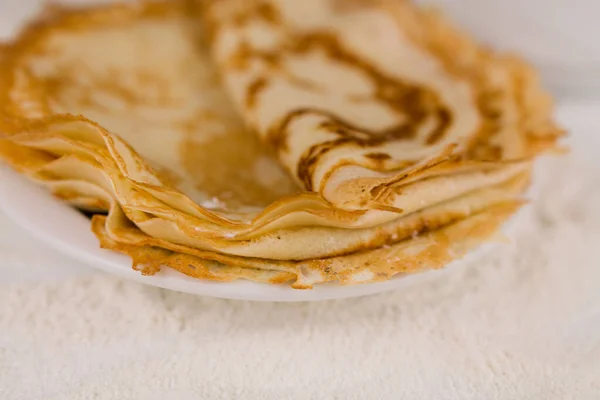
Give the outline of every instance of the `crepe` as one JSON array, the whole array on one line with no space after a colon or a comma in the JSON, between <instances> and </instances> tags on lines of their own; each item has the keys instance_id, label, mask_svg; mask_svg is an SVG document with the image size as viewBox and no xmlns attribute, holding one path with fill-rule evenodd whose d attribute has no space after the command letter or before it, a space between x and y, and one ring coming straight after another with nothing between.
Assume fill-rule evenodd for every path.
<instances>
[{"instance_id":1,"label":"crepe","mask_svg":"<svg viewBox=\"0 0 600 400\"><path fill-rule=\"evenodd\" d=\"M212 38L213 53L231 97L251 130L273 149L284 167L305 189L320 193L327 200L341 208L394 210L400 213L414 211L415 203L428 204L440 197L420 190L408 194L400 186L434 176L454 174L468 161L490 161L472 168L475 175L479 168L510 168L510 161L527 159L553 143L560 133L550 119L549 97L541 92L527 67L515 58L499 56L477 46L433 15L425 13L406 1L266 0L224 0L202 3Z\"/></svg>"},{"instance_id":2,"label":"crepe","mask_svg":"<svg viewBox=\"0 0 600 400\"><path fill-rule=\"evenodd\" d=\"M386 279L398 273L439 267L492 236L503 221L522 204L521 195L528 182L531 159L524 157L503 161L448 157L394 185L395 193L403 193L403 209L350 209L331 202L317 191L310 191L286 172L287 165L261 142L230 89L221 85L220 76L228 72L208 50L219 43L205 33L206 9L192 10L186 2L163 2L133 6L117 5L79 9L51 9L0 51L0 158L78 208L108 215L93 217L93 229L103 246L131 255L137 268L148 274L157 272L160 266L169 266L195 277L217 280L248 279L269 283L291 282L294 287L307 288L316 283L335 281L346 283L368 282ZM546 109L528 110L527 119L545 121ZM526 150L532 154L544 146L528 143Z\"/></svg>"}]
</instances>

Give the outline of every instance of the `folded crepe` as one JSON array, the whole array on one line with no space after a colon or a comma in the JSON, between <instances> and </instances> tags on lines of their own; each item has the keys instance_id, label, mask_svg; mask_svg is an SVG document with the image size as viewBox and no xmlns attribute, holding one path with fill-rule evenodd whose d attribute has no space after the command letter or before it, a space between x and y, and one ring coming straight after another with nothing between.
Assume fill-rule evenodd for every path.
<instances>
[{"instance_id":1,"label":"folded crepe","mask_svg":"<svg viewBox=\"0 0 600 400\"><path fill-rule=\"evenodd\" d=\"M51 9L0 50L0 158L76 207L96 213L91 225L102 246L131 255L135 267L150 275L165 265L195 277L224 281L241 278L273 283L288 282L301 289L328 280L346 283L382 281L397 274L441 267L494 235L499 227L521 204L521 195L528 183L532 156L554 144L560 132L550 123L548 99L525 64L484 51L434 16L401 2L391 7L371 1L354 4L329 1L291 2L224 1L203 3L170 2L104 6L82 9ZM436 107L443 107L452 115L442 135L427 147L422 142L439 115ZM373 90L411 90L413 94L397 101L373 99ZM380 41L371 30L383 28L394 38L389 48L359 44ZM388 89L372 88L374 70L388 78ZM304 48L300 44L304 35L328 36ZM311 166L295 168L305 152L311 154ZM352 60L331 56L332 52L353 52ZM454 46L461 46L453 58L445 56ZM297 20L312 21L310 26L297 26ZM415 134L399 135L396 130L414 130Z\"/></svg>"},{"instance_id":2,"label":"folded crepe","mask_svg":"<svg viewBox=\"0 0 600 400\"><path fill-rule=\"evenodd\" d=\"M449 175L470 174L469 181L477 181L479 172L490 168L509 169L517 162L528 159L542 148L553 145L557 132L549 119L548 100L529 79L530 72L516 59L491 54L455 32L436 17L421 11L407 1L265 0L224 0L202 3L212 38L212 51L229 93L248 126L270 145L285 168L305 189L317 192L336 206L346 209L377 209L408 213L421 205L439 199L440 194L417 188L408 194L405 188L420 185L425 178L435 187Z\"/></svg>"}]
</instances>

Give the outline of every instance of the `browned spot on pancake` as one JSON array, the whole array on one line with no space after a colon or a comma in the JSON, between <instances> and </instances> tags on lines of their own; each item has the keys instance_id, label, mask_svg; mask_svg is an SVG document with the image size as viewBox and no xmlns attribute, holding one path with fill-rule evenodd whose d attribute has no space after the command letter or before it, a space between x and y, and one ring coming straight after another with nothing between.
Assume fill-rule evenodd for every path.
<instances>
[{"instance_id":1,"label":"browned spot on pancake","mask_svg":"<svg viewBox=\"0 0 600 400\"><path fill-rule=\"evenodd\" d=\"M496 146L491 143L491 140L501 128L504 111L499 105L502 97L502 93L495 89L491 89L480 88L477 98L477 106L483 119L478 132L470 141L467 150L467 158L493 161L500 160L503 155L502 147Z\"/></svg>"},{"instance_id":2,"label":"browned spot on pancake","mask_svg":"<svg viewBox=\"0 0 600 400\"><path fill-rule=\"evenodd\" d=\"M252 82L248 87L246 95L246 107L249 109L253 109L256 104L257 97L259 96L260 92L266 88L268 84L267 79L263 77L259 77Z\"/></svg>"},{"instance_id":3,"label":"browned spot on pancake","mask_svg":"<svg viewBox=\"0 0 600 400\"><path fill-rule=\"evenodd\" d=\"M489 144L480 148L480 156L479 154L480 159L485 160L500 160L502 157L503 152L503 148L499 145L495 145Z\"/></svg>"},{"instance_id":4,"label":"browned spot on pancake","mask_svg":"<svg viewBox=\"0 0 600 400\"><path fill-rule=\"evenodd\" d=\"M275 69L279 69L280 61L280 54L277 52L266 51L253 49L247 41L243 41L238 47L228 60L227 67L234 69L244 69L248 67L250 60L257 59L266 64L271 68Z\"/></svg>"},{"instance_id":5,"label":"browned spot on pancake","mask_svg":"<svg viewBox=\"0 0 600 400\"><path fill-rule=\"evenodd\" d=\"M392 157L388 154L386 153L376 152L372 152L374 153L369 153L365 154L365 157L376 161L382 161L390 159Z\"/></svg>"},{"instance_id":6,"label":"browned spot on pancake","mask_svg":"<svg viewBox=\"0 0 600 400\"><path fill-rule=\"evenodd\" d=\"M439 109L436 116L437 120L437 124L435 129L433 131L429 136L425 142L429 145L433 145L439 142L443 137L445 133L446 128L451 124L452 118L451 114L445 109Z\"/></svg>"},{"instance_id":7,"label":"browned spot on pancake","mask_svg":"<svg viewBox=\"0 0 600 400\"><path fill-rule=\"evenodd\" d=\"M280 133L286 131L289 125L298 117L312 113L313 109L308 108L304 108L293 111L287 114L284 119L279 125L275 125L272 129L270 129L266 136L266 142L270 145L272 149L280 151L287 151L287 136Z\"/></svg>"},{"instance_id":8,"label":"browned spot on pancake","mask_svg":"<svg viewBox=\"0 0 600 400\"><path fill-rule=\"evenodd\" d=\"M298 178L304 183L304 187L308 190L313 190L312 177L318 161L320 157L332 150L346 144L352 144L354 141L350 138L343 137L332 141L319 143L312 146L303 154L298 165L297 173Z\"/></svg>"},{"instance_id":9,"label":"browned spot on pancake","mask_svg":"<svg viewBox=\"0 0 600 400\"><path fill-rule=\"evenodd\" d=\"M235 9L236 14L233 18L234 24L237 26L243 26L252 21L259 19L266 22L274 24L278 23L281 18L279 11L272 3L265 1L247 0L243 0L244 3L237 1L238 5Z\"/></svg>"},{"instance_id":10,"label":"browned spot on pancake","mask_svg":"<svg viewBox=\"0 0 600 400\"><path fill-rule=\"evenodd\" d=\"M265 21L267 21L273 24L279 23L281 20L281 16L279 10L272 3L268 2L262 2L257 6L255 10L257 15L261 17Z\"/></svg>"},{"instance_id":11,"label":"browned spot on pancake","mask_svg":"<svg viewBox=\"0 0 600 400\"><path fill-rule=\"evenodd\" d=\"M271 1L248 0L240 0L214 1L204 1L188 2L195 4L190 8L198 15L203 18L204 31L211 39L225 26L243 27L249 23L257 21L261 21L270 24L279 24L281 21L281 14L275 5ZM228 24L222 25L224 20L228 20Z\"/></svg>"}]
</instances>

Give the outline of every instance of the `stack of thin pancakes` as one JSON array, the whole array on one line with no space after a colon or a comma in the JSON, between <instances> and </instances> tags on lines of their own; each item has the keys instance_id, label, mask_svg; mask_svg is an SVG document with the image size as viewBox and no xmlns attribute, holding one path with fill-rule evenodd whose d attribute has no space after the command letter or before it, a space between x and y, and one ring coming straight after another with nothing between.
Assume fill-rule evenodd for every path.
<instances>
[{"instance_id":1,"label":"stack of thin pancakes","mask_svg":"<svg viewBox=\"0 0 600 400\"><path fill-rule=\"evenodd\" d=\"M309 288L318 282L359 283L387 280L395 275L442 267L495 235L502 223L521 206L535 156L554 147L561 133L551 119L551 103L530 68L518 59L484 49L435 14L401 0L224 0L151 2L80 9L49 8L12 42L0 47L0 157L71 205L93 213L92 229L104 247L128 254L139 271L150 275L167 266L194 277L227 282L239 278Z\"/></svg>"}]
</instances>

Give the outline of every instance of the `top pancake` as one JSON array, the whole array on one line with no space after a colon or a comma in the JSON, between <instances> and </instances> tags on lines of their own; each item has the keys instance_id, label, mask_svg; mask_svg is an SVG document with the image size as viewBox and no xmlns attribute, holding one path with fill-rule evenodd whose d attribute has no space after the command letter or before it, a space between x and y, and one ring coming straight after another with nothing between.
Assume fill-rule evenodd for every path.
<instances>
[{"instance_id":1,"label":"top pancake","mask_svg":"<svg viewBox=\"0 0 600 400\"><path fill-rule=\"evenodd\" d=\"M271 0L225 0L200 4L211 33L213 54L231 96L248 126L275 151L281 163L305 190L317 192L338 207L353 210L373 209L406 211L411 197L396 187L431 175L432 170L444 165L443 173L448 174L460 169L461 161L487 161L501 166L512 161L526 159L553 143L560 132L551 122L548 96L542 93L528 68L515 58L495 54L478 46L433 14L424 12L407 1ZM419 201L429 202L427 192L414 192Z\"/></svg>"}]
</instances>

